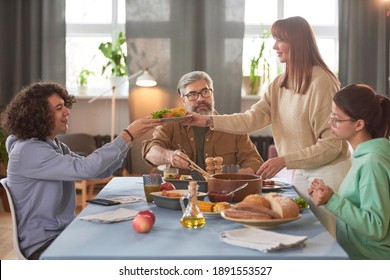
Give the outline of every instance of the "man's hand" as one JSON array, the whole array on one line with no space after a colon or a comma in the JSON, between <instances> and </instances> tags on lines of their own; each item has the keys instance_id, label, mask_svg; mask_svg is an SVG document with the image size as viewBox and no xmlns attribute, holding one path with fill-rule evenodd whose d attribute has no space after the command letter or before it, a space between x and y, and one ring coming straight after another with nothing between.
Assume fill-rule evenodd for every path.
<instances>
[{"instance_id":1,"label":"man's hand","mask_svg":"<svg viewBox=\"0 0 390 280\"><path fill-rule=\"evenodd\" d=\"M178 150L174 150L176 151L172 151L169 161L171 165L171 166L176 167L182 169L190 169L189 164L189 159L187 155L182 152Z\"/></svg>"}]
</instances>

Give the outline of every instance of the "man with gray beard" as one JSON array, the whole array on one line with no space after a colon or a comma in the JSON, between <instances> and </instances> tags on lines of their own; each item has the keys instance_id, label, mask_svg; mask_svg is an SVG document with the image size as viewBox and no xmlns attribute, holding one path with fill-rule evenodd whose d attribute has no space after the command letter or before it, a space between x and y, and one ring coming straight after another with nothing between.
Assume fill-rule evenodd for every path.
<instances>
[{"instance_id":1,"label":"man with gray beard","mask_svg":"<svg viewBox=\"0 0 390 280\"><path fill-rule=\"evenodd\" d=\"M143 142L142 155L143 159L149 164L153 166L164 165L169 165L180 169L180 174L189 174L189 165L188 158L204 169L205 169L205 158L218 156L223 158L223 164L236 164L240 166L239 173L255 174L263 161L256 148L247 134L234 134L218 131L214 131L207 127L190 127L186 126L181 122L166 122L156 128L153 134L153 138ZM178 92L187 111L205 115L210 115L217 114L214 108L214 94L213 82L209 75L202 71L194 71L184 75L179 81L177 87ZM182 150L178 149L180 146Z\"/></svg>"}]
</instances>

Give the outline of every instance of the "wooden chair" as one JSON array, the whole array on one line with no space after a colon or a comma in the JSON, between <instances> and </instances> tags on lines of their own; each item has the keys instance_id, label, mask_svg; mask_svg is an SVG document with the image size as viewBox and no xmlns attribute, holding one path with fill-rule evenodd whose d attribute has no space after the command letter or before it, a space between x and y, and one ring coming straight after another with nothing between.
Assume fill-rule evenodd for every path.
<instances>
[{"instance_id":1,"label":"wooden chair","mask_svg":"<svg viewBox=\"0 0 390 280\"><path fill-rule=\"evenodd\" d=\"M92 153L97 148L94 139L91 135L83 133L74 133L72 134L61 134L57 136L59 140L68 146L70 150L80 155L86 156ZM76 189L81 191L81 205L83 209L87 204L86 200L94 197L94 191L96 186L101 185L107 184L114 176L110 176L102 179L84 180L75 182Z\"/></svg>"},{"instance_id":2,"label":"wooden chair","mask_svg":"<svg viewBox=\"0 0 390 280\"><path fill-rule=\"evenodd\" d=\"M6 192L8 198L8 202L10 209L12 221L13 235L13 245L17 258L21 260L25 260L27 259L21 251L19 244L17 220L14 206L12 197L8 187L6 178L4 178L0 180L0 181Z\"/></svg>"}]
</instances>

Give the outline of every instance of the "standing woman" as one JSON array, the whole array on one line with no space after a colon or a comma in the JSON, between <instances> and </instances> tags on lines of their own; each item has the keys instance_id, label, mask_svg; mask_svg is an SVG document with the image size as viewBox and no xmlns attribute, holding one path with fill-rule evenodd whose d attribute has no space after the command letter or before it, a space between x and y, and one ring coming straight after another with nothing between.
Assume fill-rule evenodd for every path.
<instances>
[{"instance_id":1,"label":"standing woman","mask_svg":"<svg viewBox=\"0 0 390 280\"><path fill-rule=\"evenodd\" d=\"M216 116L201 116L193 114L189 125L209 126L216 130L237 133L248 133L265 127L271 124L278 157L269 159L257 171L264 179L271 178L284 168L295 170L293 182L300 196L310 201L307 191L311 183L311 178L321 178L336 191L351 165L351 161L347 143L334 137L327 123L331 109L331 103L334 95L339 89L339 81L323 61L319 52L312 29L306 20L301 17L292 17L277 21L272 25L271 32L276 41L274 47L281 63L285 63L285 72L278 76L269 86L262 99L244 113ZM331 234L335 237L335 218L322 207L314 207L313 212Z\"/></svg>"},{"instance_id":2,"label":"standing woman","mask_svg":"<svg viewBox=\"0 0 390 280\"><path fill-rule=\"evenodd\" d=\"M353 158L353 165L341 185L338 193L329 188L322 180L314 180L308 191L316 205L325 205L326 209L337 217L337 240L352 259L390 259L390 143L389 139L390 131L390 100L374 92L368 85L350 85L339 91L334 98L331 117L329 122L336 137L347 140L354 150Z\"/></svg>"}]
</instances>

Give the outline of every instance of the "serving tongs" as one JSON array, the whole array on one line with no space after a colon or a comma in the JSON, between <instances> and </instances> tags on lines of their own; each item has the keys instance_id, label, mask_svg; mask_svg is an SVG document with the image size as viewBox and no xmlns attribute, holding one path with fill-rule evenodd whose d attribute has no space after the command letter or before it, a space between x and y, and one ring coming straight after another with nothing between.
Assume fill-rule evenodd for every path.
<instances>
[{"instance_id":1,"label":"serving tongs","mask_svg":"<svg viewBox=\"0 0 390 280\"><path fill-rule=\"evenodd\" d=\"M207 172L200 167L194 162L190 159L188 158L189 165L192 179L196 181L207 181L210 176ZM178 149L182 152L188 156L185 151L181 146L182 145L178 144Z\"/></svg>"}]
</instances>

